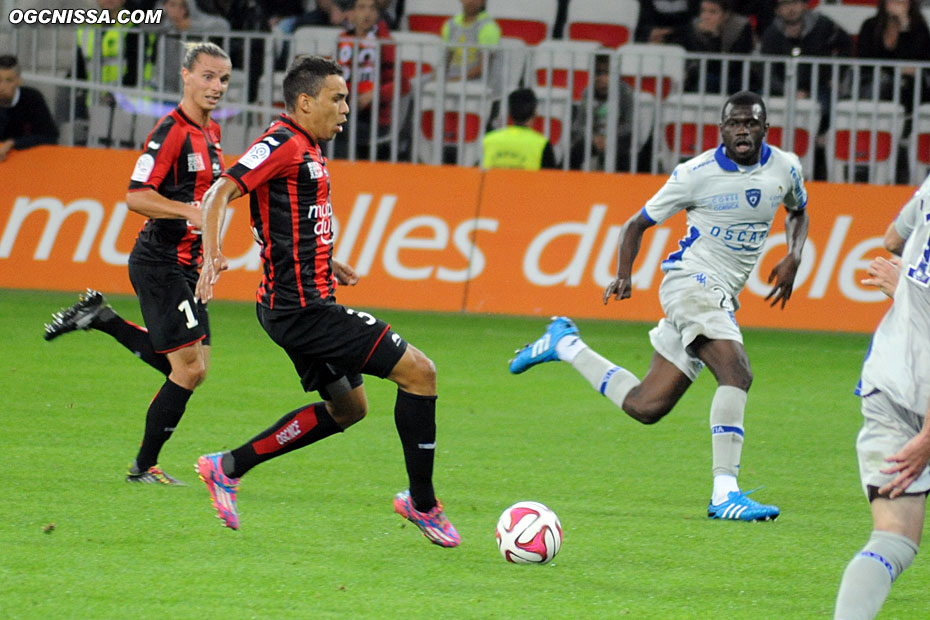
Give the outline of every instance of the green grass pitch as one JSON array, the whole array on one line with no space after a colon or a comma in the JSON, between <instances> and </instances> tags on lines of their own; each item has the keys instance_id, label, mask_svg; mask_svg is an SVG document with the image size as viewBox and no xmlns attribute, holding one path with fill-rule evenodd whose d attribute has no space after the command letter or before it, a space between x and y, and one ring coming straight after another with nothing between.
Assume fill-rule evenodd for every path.
<instances>
[{"instance_id":1,"label":"green grass pitch","mask_svg":"<svg viewBox=\"0 0 930 620\"><path fill-rule=\"evenodd\" d=\"M650 428L635 423L597 394L567 366L552 363L515 378L505 368L513 348L540 335L545 319L376 311L436 362L439 376L436 488L464 541L457 550L435 547L391 511L391 496L406 485L401 453L393 423L394 384L369 378L370 416L346 433L259 466L245 477L239 496L242 530L222 528L192 467L198 454L237 446L288 411L317 397L303 394L287 358L262 332L251 304L212 303L213 355L210 377L192 398L178 431L162 452L161 466L191 485L182 489L132 485L123 482L123 471L137 450L147 406L163 379L104 334L78 332L46 344L41 327L51 312L74 301L72 294L0 291L0 395L0 619L275 619L488 618L783 619L830 618L840 573L871 530L866 502L859 488L853 441L861 419L853 392L868 336L745 330L746 346L756 374L748 405L741 485L783 510L777 523L714 523L704 516L710 490L709 404L716 384L705 372L668 417ZM557 512L565 529L563 549L550 565L508 565L496 551L493 528L503 507L521 499L541 500ZM602 353L642 375L651 356L646 324L580 321L582 336ZM930 562L920 554L913 567L898 580L880 618L926 618ZM119 296L110 301L128 319L140 321L135 299Z\"/></svg>"}]
</instances>

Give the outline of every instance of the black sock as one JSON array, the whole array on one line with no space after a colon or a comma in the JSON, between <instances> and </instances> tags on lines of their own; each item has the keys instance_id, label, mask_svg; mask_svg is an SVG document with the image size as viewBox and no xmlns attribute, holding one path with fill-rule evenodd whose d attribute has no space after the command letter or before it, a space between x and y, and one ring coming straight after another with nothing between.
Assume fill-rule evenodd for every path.
<instances>
[{"instance_id":1,"label":"black sock","mask_svg":"<svg viewBox=\"0 0 930 620\"><path fill-rule=\"evenodd\" d=\"M166 376L170 374L171 367L166 355L155 351L146 329L124 319L114 312L105 320L95 319L91 324L92 328L109 334L136 356Z\"/></svg>"},{"instance_id":2,"label":"black sock","mask_svg":"<svg viewBox=\"0 0 930 620\"><path fill-rule=\"evenodd\" d=\"M233 471L223 471L228 476L238 478L257 465L271 459L308 445L342 431L327 411L324 403L318 402L300 408L286 414L273 425L238 448L231 451Z\"/></svg>"},{"instance_id":3,"label":"black sock","mask_svg":"<svg viewBox=\"0 0 930 620\"><path fill-rule=\"evenodd\" d=\"M184 413L188 400L193 392L178 385L167 379L153 399L148 409L143 440L135 463L141 473L157 463L160 450L171 436Z\"/></svg>"},{"instance_id":4,"label":"black sock","mask_svg":"<svg viewBox=\"0 0 930 620\"><path fill-rule=\"evenodd\" d=\"M411 394L398 389L395 407L395 424L402 444L409 481L410 494L415 508L421 512L429 512L436 504L432 480L436 435L435 412L436 396L423 396Z\"/></svg>"}]
</instances>

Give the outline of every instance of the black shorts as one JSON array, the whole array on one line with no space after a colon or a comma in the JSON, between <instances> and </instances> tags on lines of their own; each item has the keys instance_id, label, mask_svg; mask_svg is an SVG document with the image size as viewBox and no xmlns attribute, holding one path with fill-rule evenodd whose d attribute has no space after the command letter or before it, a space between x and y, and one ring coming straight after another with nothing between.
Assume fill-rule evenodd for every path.
<instances>
[{"instance_id":1,"label":"black shorts","mask_svg":"<svg viewBox=\"0 0 930 620\"><path fill-rule=\"evenodd\" d=\"M331 400L325 386L345 377L352 388L362 385L361 373L383 378L388 376L406 351L407 342L391 330L388 324L365 312L357 311L335 303L321 303L301 309L285 311L273 310L257 303L257 314L259 321L272 340L284 349L291 359L305 391L317 390L325 400Z\"/></svg>"},{"instance_id":2,"label":"black shorts","mask_svg":"<svg viewBox=\"0 0 930 620\"><path fill-rule=\"evenodd\" d=\"M210 344L210 331L206 305L194 301L194 291L198 276L197 272L178 265L154 265L129 262L129 276L139 301L145 325L154 348L158 353L168 353L194 344L201 340L205 346Z\"/></svg>"}]
</instances>

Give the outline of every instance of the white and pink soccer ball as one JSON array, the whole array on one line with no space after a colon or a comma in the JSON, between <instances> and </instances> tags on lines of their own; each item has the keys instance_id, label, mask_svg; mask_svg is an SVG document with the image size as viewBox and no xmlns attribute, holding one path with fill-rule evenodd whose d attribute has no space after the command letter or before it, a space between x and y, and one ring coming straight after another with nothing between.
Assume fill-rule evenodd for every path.
<instances>
[{"instance_id":1,"label":"white and pink soccer ball","mask_svg":"<svg viewBox=\"0 0 930 620\"><path fill-rule=\"evenodd\" d=\"M496 535L499 551L508 562L517 563L546 563L553 559L560 549L562 541L562 531L560 522L556 514L542 503L531 501L520 501L505 509L497 522Z\"/></svg>"}]
</instances>

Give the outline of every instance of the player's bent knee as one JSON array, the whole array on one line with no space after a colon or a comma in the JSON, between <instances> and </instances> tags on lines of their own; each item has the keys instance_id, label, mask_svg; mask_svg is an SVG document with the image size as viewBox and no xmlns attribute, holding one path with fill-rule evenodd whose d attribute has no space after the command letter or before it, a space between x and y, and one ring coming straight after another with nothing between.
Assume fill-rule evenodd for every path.
<instances>
[{"instance_id":1,"label":"player's bent knee","mask_svg":"<svg viewBox=\"0 0 930 620\"><path fill-rule=\"evenodd\" d=\"M623 404L623 408L626 413L636 420L645 425L651 425L657 423L669 413L675 403L670 403L663 399L651 399L645 400L636 398L632 392L625 400Z\"/></svg>"},{"instance_id":2,"label":"player's bent knee","mask_svg":"<svg viewBox=\"0 0 930 620\"><path fill-rule=\"evenodd\" d=\"M330 414L333 419L340 428L344 429L360 421L366 417L367 413L367 405L357 404L359 405L345 406L338 408L331 409Z\"/></svg>"}]
</instances>

